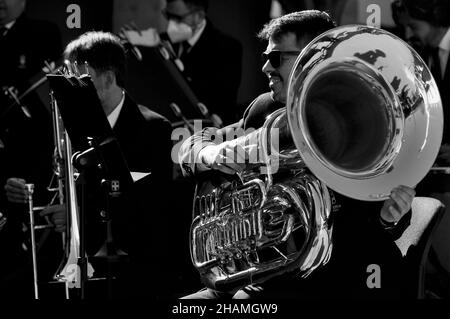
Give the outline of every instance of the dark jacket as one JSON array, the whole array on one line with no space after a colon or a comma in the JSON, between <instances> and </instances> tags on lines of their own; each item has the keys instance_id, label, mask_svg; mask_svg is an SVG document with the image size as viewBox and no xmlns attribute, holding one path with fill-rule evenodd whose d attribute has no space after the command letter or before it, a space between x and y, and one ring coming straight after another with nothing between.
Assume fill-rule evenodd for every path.
<instances>
[{"instance_id":1,"label":"dark jacket","mask_svg":"<svg viewBox=\"0 0 450 319\"><path fill-rule=\"evenodd\" d=\"M23 265L24 258L28 258L31 253L22 250L22 244L29 235L22 232L22 222L28 222L27 209L25 205L12 204L7 201L3 188L7 179L11 177L23 178L29 183L35 184L35 192L33 198L36 206L47 205L50 199L50 194L46 189L50 181L52 173L53 140L52 131L52 123L49 108L34 92L22 101L27 108L31 117L27 117L20 107L15 106L5 113L6 109L11 105L12 101L3 94L3 88L13 87L18 89L18 96L39 78L39 74L44 66L44 61L55 61L62 53L61 42L58 28L53 24L43 21L31 20L22 14L16 21L9 31L5 35L0 37L0 61L2 61L2 69L0 73L0 112L0 139L2 143L0 150L0 211L9 219L0 235L0 258L5 261L0 266L0 278L11 270L15 270L18 265ZM44 84L40 89L44 89L44 96L49 96Z\"/></svg>"},{"instance_id":2,"label":"dark jacket","mask_svg":"<svg viewBox=\"0 0 450 319\"><path fill-rule=\"evenodd\" d=\"M90 209L86 210L88 255L94 255L105 239L105 227L102 223L101 210L105 210L109 207L109 211L113 224L113 236L118 246L127 252L135 252L135 244L140 244L137 236L143 235L145 240L149 240L148 235L136 230L148 226L153 216L160 214L159 204L162 199L160 194L166 192L171 176L172 164L170 154L172 143L170 138L171 130L171 125L165 118L143 106L138 106L127 94L123 106L113 130L114 135L118 143L121 152L130 172L150 173L151 174L135 182L116 199L107 197L100 184L104 176L97 169L85 171L88 203ZM145 250L138 252L145 254Z\"/></svg>"},{"instance_id":3,"label":"dark jacket","mask_svg":"<svg viewBox=\"0 0 450 319\"><path fill-rule=\"evenodd\" d=\"M91 258L95 273L93 277L98 278L107 275L106 259L92 258L100 249L107 239L107 227L101 214L102 210L106 211L111 219L112 238L116 249L125 252L128 256L116 264L112 274L118 278L112 290L114 297L150 296L152 292L146 288L151 283L145 283L146 278L137 280L136 276L144 276L151 269L156 273L165 266L163 262L166 251L164 236L171 236L165 227L170 216L166 210L168 203L167 197L170 193L170 186L172 169L171 152L171 125L165 118L145 107L136 104L127 94L123 106L113 130L121 152L130 172L151 173L145 177L134 182L131 188L124 190L118 198L108 196L101 186L101 180L105 177L96 170L88 170L84 172L86 179L84 195L87 199L87 206L84 211L86 223L85 227L86 235L87 253ZM89 290L89 298L95 298L95 288ZM83 196L79 187L78 199ZM105 294L106 290L101 290L97 293ZM153 286L159 282L153 281Z\"/></svg>"},{"instance_id":4,"label":"dark jacket","mask_svg":"<svg viewBox=\"0 0 450 319\"><path fill-rule=\"evenodd\" d=\"M233 123L237 118L237 95L241 80L242 64L242 46L238 41L215 28L211 22L208 20L204 31L197 42L186 55L182 55L181 59L185 68L184 72L189 81L194 92L200 100L209 108L211 112L219 115L223 120L225 125Z\"/></svg>"}]
</instances>

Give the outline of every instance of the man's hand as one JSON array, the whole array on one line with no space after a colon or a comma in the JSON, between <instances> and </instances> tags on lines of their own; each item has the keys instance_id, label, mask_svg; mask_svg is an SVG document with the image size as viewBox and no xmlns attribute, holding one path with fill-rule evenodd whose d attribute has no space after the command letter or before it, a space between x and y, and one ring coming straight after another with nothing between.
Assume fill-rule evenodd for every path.
<instances>
[{"instance_id":1,"label":"man's hand","mask_svg":"<svg viewBox=\"0 0 450 319\"><path fill-rule=\"evenodd\" d=\"M445 164L450 165L450 145L448 144L445 144L441 145L438 156L438 160L440 160L445 163Z\"/></svg>"},{"instance_id":2,"label":"man's hand","mask_svg":"<svg viewBox=\"0 0 450 319\"><path fill-rule=\"evenodd\" d=\"M66 212L66 206L64 205L54 205L52 206L46 207L45 209L40 212L40 216L49 216L49 217L51 221L55 226L55 230L58 232L65 232L66 228L67 221L66 220L67 217Z\"/></svg>"},{"instance_id":3,"label":"man's hand","mask_svg":"<svg viewBox=\"0 0 450 319\"><path fill-rule=\"evenodd\" d=\"M2 231L2 230L6 224L7 221L6 216L5 218L1 212L0 215L0 231Z\"/></svg>"},{"instance_id":4,"label":"man's hand","mask_svg":"<svg viewBox=\"0 0 450 319\"><path fill-rule=\"evenodd\" d=\"M210 170L218 170L227 174L233 174L242 172L249 163L256 164L258 159L258 146L256 142L257 136L254 136L255 140L249 139L249 135L240 135L243 125L243 120L241 119L240 121L220 129L217 129L213 135L219 136L225 140L225 142L215 145L209 145L200 150L197 159L196 168L198 172ZM237 138L234 136L240 136Z\"/></svg>"},{"instance_id":5,"label":"man's hand","mask_svg":"<svg viewBox=\"0 0 450 319\"><path fill-rule=\"evenodd\" d=\"M391 192L390 198L385 201L380 214L381 218L385 221L389 223L397 223L411 208L412 201L415 195L415 190L409 187L401 185L393 189Z\"/></svg>"},{"instance_id":6,"label":"man's hand","mask_svg":"<svg viewBox=\"0 0 450 319\"><path fill-rule=\"evenodd\" d=\"M200 151L198 158L200 162L196 165L199 172L209 170L218 170L226 174L233 174L242 172L246 165L246 150L242 146L227 142L225 142L218 145L211 145L207 146Z\"/></svg>"},{"instance_id":7,"label":"man's hand","mask_svg":"<svg viewBox=\"0 0 450 319\"><path fill-rule=\"evenodd\" d=\"M24 179L16 178L9 178L6 183L4 187L8 201L15 203L23 204L27 203L29 194L26 188L26 182Z\"/></svg>"}]
</instances>

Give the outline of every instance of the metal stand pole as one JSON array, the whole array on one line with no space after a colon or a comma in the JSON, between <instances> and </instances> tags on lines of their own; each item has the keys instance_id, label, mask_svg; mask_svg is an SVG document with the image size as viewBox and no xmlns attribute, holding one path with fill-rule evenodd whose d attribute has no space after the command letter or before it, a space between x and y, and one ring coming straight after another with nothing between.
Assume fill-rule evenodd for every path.
<instances>
[{"instance_id":1,"label":"metal stand pole","mask_svg":"<svg viewBox=\"0 0 450 319\"><path fill-rule=\"evenodd\" d=\"M35 233L34 211L33 208L33 200L34 184L25 184L28 194L29 215L30 223L30 229L31 237L32 253L33 273L33 277L34 289L35 299L39 299L38 283L37 264L36 244Z\"/></svg>"}]
</instances>

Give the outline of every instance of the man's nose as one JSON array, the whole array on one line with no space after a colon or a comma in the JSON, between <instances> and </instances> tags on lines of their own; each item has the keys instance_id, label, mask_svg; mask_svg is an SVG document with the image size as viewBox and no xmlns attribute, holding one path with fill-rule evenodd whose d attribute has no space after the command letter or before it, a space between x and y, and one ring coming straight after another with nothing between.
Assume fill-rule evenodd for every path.
<instances>
[{"instance_id":1,"label":"man's nose","mask_svg":"<svg viewBox=\"0 0 450 319\"><path fill-rule=\"evenodd\" d=\"M271 64L269 60L267 60L264 64L262 68L262 72L266 74L268 74L274 71L275 71L275 70Z\"/></svg>"}]
</instances>

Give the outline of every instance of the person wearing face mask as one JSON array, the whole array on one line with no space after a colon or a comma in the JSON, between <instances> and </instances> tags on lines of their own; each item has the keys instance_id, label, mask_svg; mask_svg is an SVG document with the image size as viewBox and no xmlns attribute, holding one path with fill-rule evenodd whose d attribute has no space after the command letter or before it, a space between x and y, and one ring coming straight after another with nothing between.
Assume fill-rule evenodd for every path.
<instances>
[{"instance_id":1,"label":"person wearing face mask","mask_svg":"<svg viewBox=\"0 0 450 319\"><path fill-rule=\"evenodd\" d=\"M48 205L52 194L46 190L51 179L52 171L53 142L51 117L46 100L42 102L35 90L20 100L20 104L13 104L14 96L20 96L33 84L37 76L44 76L42 70L46 63L57 62L62 52L60 33L56 25L49 22L29 18L26 13L26 0L0 0L0 59L2 66L0 74L0 180L2 191L0 195L0 210L3 215L2 229L0 233L0 282L0 296L7 283L12 283L16 289L5 291L10 296L27 294L31 290L23 290L31 281L25 283L24 274L31 275L31 258L29 232L22 226L28 224L27 207L28 194L24 184L31 183L35 185L33 199L35 206ZM61 258L62 251L61 238L55 235L47 238L39 250L42 280L50 280ZM42 232L37 232L37 240L40 241ZM42 94L48 95L43 85ZM46 221L37 220L41 225Z\"/></svg>"},{"instance_id":2,"label":"person wearing face mask","mask_svg":"<svg viewBox=\"0 0 450 319\"><path fill-rule=\"evenodd\" d=\"M383 202L368 202L356 200L334 193L337 208L332 212L333 228L333 251L327 265L314 271L308 278L300 279L294 275L287 273L269 280L259 285L251 285L236 291L217 291L208 288L185 297L191 299L233 298L237 299L262 298L292 298L315 299L342 298L353 299L404 298L403 284L402 269L403 262L400 251L394 242L404 231L411 221L411 205L415 192L412 188L400 185L392 190L389 198ZM259 35L260 39L268 42L266 50L263 54L263 64L262 71L267 75L270 91L257 97L246 110L240 121L223 129L207 128L195 134L184 142L179 152L179 159L185 176L197 177L204 172L217 171L231 175L242 172L249 163L245 161L236 161L236 150L232 141L225 139L230 131L240 128L244 130L260 128L271 113L284 107L287 101L287 94L290 73L299 54L314 37L335 27L335 23L327 13L316 10L307 10L288 14L272 20L261 31ZM378 263L383 273L383 284L381 289L370 289L366 284L368 264ZM249 144L245 156L252 153L254 146Z\"/></svg>"},{"instance_id":3,"label":"person wearing face mask","mask_svg":"<svg viewBox=\"0 0 450 319\"><path fill-rule=\"evenodd\" d=\"M194 92L202 103L206 105L210 112L218 115L222 119L224 126L233 123L237 118L237 95L241 79L242 63L242 45L236 40L217 29L207 17L208 0L167 0L167 4L162 13L168 21L167 33L171 41L175 43L175 52L182 62L185 74Z\"/></svg>"}]
</instances>

